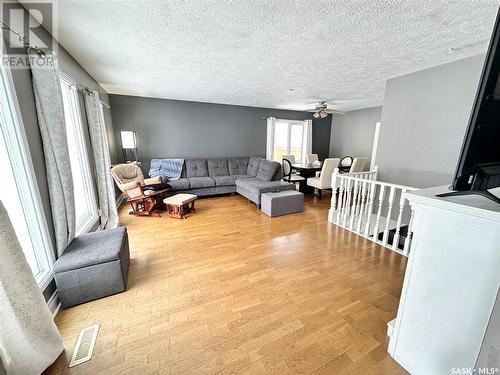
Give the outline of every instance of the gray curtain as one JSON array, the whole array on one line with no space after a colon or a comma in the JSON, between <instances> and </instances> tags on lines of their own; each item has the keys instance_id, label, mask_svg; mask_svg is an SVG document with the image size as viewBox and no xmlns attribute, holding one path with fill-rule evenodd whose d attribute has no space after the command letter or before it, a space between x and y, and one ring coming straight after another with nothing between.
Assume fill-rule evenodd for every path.
<instances>
[{"instance_id":1,"label":"gray curtain","mask_svg":"<svg viewBox=\"0 0 500 375\"><path fill-rule=\"evenodd\" d=\"M2 202L0 202L0 342L0 374L39 374L54 362L64 349L62 339L40 290L33 276Z\"/></svg>"},{"instance_id":2,"label":"gray curtain","mask_svg":"<svg viewBox=\"0 0 500 375\"><path fill-rule=\"evenodd\" d=\"M62 97L56 56L52 55L53 63L51 67L39 67L35 65L31 67L35 101L39 126L43 144L51 207L55 233L57 253L60 256L74 237L75 231L75 211L73 182L68 150ZM30 49L28 53L31 58L40 58L35 51Z\"/></svg>"},{"instance_id":3,"label":"gray curtain","mask_svg":"<svg viewBox=\"0 0 500 375\"><path fill-rule=\"evenodd\" d=\"M118 224L118 216L115 199L113 183L110 171L111 165L105 126L102 114L102 110L97 90L93 92L85 89L85 101L86 111L94 159L100 212L100 223L102 229L115 228Z\"/></svg>"}]
</instances>

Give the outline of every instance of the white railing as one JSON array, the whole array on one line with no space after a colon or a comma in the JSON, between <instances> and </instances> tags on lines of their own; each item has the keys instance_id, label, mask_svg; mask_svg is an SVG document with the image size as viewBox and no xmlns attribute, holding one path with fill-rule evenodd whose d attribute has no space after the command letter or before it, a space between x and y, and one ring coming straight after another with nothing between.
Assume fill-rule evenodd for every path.
<instances>
[{"instance_id":1,"label":"white railing","mask_svg":"<svg viewBox=\"0 0 500 375\"><path fill-rule=\"evenodd\" d=\"M377 167L372 171L349 174L340 174L336 169L332 176L332 194L331 207L329 211L329 221L341 227L349 230L387 248L407 256L410 248L412 217L412 210L404 196L404 192L416 190L416 188L377 181Z\"/></svg>"}]
</instances>

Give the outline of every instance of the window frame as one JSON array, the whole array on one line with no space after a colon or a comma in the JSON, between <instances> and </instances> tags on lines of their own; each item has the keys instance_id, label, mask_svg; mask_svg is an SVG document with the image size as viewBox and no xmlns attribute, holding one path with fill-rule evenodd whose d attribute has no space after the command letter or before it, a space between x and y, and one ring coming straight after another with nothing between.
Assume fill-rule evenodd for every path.
<instances>
[{"instance_id":1,"label":"window frame","mask_svg":"<svg viewBox=\"0 0 500 375\"><path fill-rule=\"evenodd\" d=\"M304 150L305 146L305 141L306 125L305 120L290 120L286 119L276 118L274 122L273 131L273 158L276 159L275 154L276 130L278 123L287 123L287 135L286 154L291 154L291 133L292 125L298 125L302 127L301 148L301 157L297 161L305 160L305 154L308 153ZM281 160L277 160L275 161L281 162Z\"/></svg>"},{"instance_id":2,"label":"window frame","mask_svg":"<svg viewBox=\"0 0 500 375\"><path fill-rule=\"evenodd\" d=\"M35 258L39 272L34 277L41 290L45 289L53 279L53 265L55 261L55 252L48 226L35 172L23 122L22 113L18 102L11 72L2 63L0 74L0 125L3 129L2 134L8 156L11 164L20 167L12 170L23 213L32 245Z\"/></svg>"},{"instance_id":3,"label":"window frame","mask_svg":"<svg viewBox=\"0 0 500 375\"><path fill-rule=\"evenodd\" d=\"M59 73L61 84L67 85L74 94L73 103L71 103L75 112L71 114L73 117L74 124L76 127L74 131L79 139L77 146L79 148L78 152L83 158L79 158L80 170L85 169L84 173L88 176L88 180L85 185L85 193L91 204L91 217L84 223L75 227L75 234L76 236L90 232L91 230L99 225L99 209L97 201L97 195L94 172L91 166L91 161L88 138L85 132L80 105L80 99L78 93L76 81L63 71L59 71ZM67 122L65 127L68 127ZM66 116L64 120L66 121Z\"/></svg>"}]
</instances>

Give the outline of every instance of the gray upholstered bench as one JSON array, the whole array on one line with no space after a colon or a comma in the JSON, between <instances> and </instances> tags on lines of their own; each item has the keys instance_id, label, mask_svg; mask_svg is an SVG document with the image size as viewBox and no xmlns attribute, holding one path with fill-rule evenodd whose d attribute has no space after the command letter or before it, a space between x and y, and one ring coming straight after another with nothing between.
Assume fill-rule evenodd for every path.
<instances>
[{"instance_id":1,"label":"gray upholstered bench","mask_svg":"<svg viewBox=\"0 0 500 375\"><path fill-rule=\"evenodd\" d=\"M268 217L273 217L293 213L302 212L304 209L304 195L298 191L292 190L286 190L284 191L263 193L261 196L261 211L265 213Z\"/></svg>"},{"instance_id":2,"label":"gray upholstered bench","mask_svg":"<svg viewBox=\"0 0 500 375\"><path fill-rule=\"evenodd\" d=\"M55 279L62 307L68 307L125 291L126 287L129 263L129 251L128 236L126 226L118 228L94 232L78 236L70 244L54 265Z\"/></svg>"}]
</instances>

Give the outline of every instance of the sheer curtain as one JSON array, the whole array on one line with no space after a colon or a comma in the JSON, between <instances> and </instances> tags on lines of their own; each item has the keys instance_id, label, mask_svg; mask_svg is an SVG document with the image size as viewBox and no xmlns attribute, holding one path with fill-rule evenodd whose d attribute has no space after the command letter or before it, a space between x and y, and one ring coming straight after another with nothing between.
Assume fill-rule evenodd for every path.
<instances>
[{"instance_id":1,"label":"sheer curtain","mask_svg":"<svg viewBox=\"0 0 500 375\"><path fill-rule=\"evenodd\" d=\"M304 120L304 125L303 146L303 161L305 164L306 160L306 154L311 154L312 152L312 120Z\"/></svg>"},{"instance_id":2,"label":"sheer curtain","mask_svg":"<svg viewBox=\"0 0 500 375\"><path fill-rule=\"evenodd\" d=\"M37 284L16 236L15 232L7 213L0 200L0 322L0 374L39 374L54 362L64 349L62 339L42 294Z\"/></svg>"},{"instance_id":3,"label":"sheer curtain","mask_svg":"<svg viewBox=\"0 0 500 375\"><path fill-rule=\"evenodd\" d=\"M75 233L75 210L73 182L67 143L66 127L64 117L64 113L56 55L51 55L53 65L40 67L35 64L31 67L36 109L39 126L43 144L52 215L54 225L57 253L59 257L74 237ZM28 53L31 59L41 58L35 50L29 49Z\"/></svg>"},{"instance_id":4,"label":"sheer curtain","mask_svg":"<svg viewBox=\"0 0 500 375\"><path fill-rule=\"evenodd\" d=\"M102 109L97 90L93 92L85 90L85 104L90 136L95 164L100 213L100 222L101 228L115 228L118 224L118 215L115 200L114 189L110 171L111 165L108 145Z\"/></svg>"},{"instance_id":5,"label":"sheer curtain","mask_svg":"<svg viewBox=\"0 0 500 375\"><path fill-rule=\"evenodd\" d=\"M266 159L269 160L274 160L274 128L276 120L277 119L273 117L269 117L268 119L267 117L267 134L266 155Z\"/></svg>"}]
</instances>

